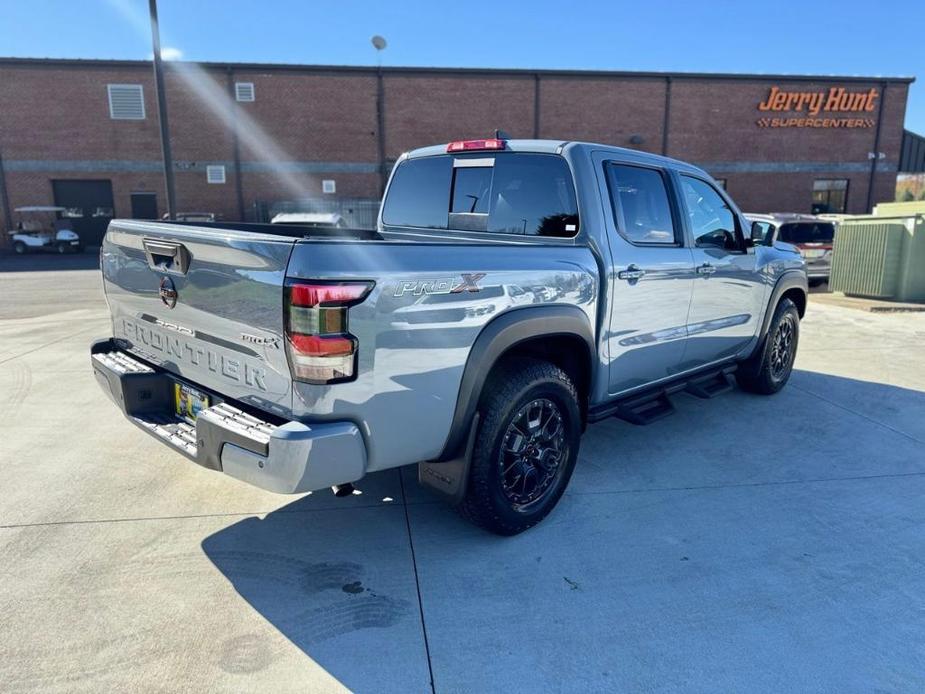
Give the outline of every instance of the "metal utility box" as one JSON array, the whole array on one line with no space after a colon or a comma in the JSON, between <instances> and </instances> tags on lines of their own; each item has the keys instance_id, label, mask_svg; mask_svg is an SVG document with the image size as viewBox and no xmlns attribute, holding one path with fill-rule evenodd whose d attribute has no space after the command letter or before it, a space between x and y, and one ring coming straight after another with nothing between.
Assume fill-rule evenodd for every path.
<instances>
[{"instance_id":1,"label":"metal utility box","mask_svg":"<svg viewBox=\"0 0 925 694\"><path fill-rule=\"evenodd\" d=\"M880 214L846 218L840 222L835 238L830 285L832 290L851 295L910 302L925 302L925 209L905 210L899 215L892 209L882 209Z\"/></svg>"}]
</instances>

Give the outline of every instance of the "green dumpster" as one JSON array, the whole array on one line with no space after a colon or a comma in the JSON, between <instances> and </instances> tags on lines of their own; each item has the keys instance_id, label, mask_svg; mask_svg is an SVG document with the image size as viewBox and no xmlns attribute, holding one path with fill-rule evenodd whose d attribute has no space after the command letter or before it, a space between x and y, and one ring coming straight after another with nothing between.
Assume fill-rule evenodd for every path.
<instances>
[{"instance_id":1,"label":"green dumpster","mask_svg":"<svg viewBox=\"0 0 925 694\"><path fill-rule=\"evenodd\" d=\"M841 220L835 237L830 283L830 289L850 295L908 302L925 302L925 203L894 203L879 205L873 215L850 217Z\"/></svg>"}]
</instances>

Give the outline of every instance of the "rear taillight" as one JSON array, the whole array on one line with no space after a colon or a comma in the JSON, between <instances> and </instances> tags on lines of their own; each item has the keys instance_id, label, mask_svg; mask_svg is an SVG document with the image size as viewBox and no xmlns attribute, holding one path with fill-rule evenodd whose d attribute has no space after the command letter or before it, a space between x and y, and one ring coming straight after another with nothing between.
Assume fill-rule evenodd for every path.
<instances>
[{"instance_id":1,"label":"rear taillight","mask_svg":"<svg viewBox=\"0 0 925 694\"><path fill-rule=\"evenodd\" d=\"M831 244L819 243L797 243L796 246L802 256L809 259L822 257L830 255L833 248Z\"/></svg>"},{"instance_id":2,"label":"rear taillight","mask_svg":"<svg viewBox=\"0 0 925 694\"><path fill-rule=\"evenodd\" d=\"M348 308L364 300L373 287L373 282L335 282L289 281L286 286L286 344L292 376L296 380L317 384L323 384L353 379L356 374L357 338L348 332Z\"/></svg>"},{"instance_id":3,"label":"rear taillight","mask_svg":"<svg viewBox=\"0 0 925 694\"><path fill-rule=\"evenodd\" d=\"M483 150L503 150L505 147L505 140L496 138L491 138L487 139L481 139L461 141L457 141L449 143L446 150L449 153Z\"/></svg>"}]
</instances>

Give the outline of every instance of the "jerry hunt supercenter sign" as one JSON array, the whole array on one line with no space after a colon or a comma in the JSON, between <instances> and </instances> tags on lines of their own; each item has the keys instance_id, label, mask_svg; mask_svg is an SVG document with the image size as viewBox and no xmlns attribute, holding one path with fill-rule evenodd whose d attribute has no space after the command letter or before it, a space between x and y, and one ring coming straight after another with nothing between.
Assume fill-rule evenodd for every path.
<instances>
[{"instance_id":1,"label":"jerry hunt supercenter sign","mask_svg":"<svg viewBox=\"0 0 925 694\"><path fill-rule=\"evenodd\" d=\"M879 90L872 88L865 91L850 91L843 87L833 87L825 91L787 91L772 85L766 98L756 106L761 112L785 112L798 115L760 117L756 122L760 128L783 128L787 127L808 128L872 128L875 124L875 119L871 117L863 117L862 114L874 112L878 108ZM852 113L858 115L846 117L840 114Z\"/></svg>"}]
</instances>

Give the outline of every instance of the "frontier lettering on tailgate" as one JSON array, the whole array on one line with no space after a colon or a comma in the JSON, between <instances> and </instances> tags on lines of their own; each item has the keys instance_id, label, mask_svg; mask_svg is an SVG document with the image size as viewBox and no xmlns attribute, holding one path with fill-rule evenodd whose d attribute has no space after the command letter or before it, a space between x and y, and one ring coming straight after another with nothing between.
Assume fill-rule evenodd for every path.
<instances>
[{"instance_id":1,"label":"frontier lettering on tailgate","mask_svg":"<svg viewBox=\"0 0 925 694\"><path fill-rule=\"evenodd\" d=\"M137 346L155 351L160 357L177 358L197 366L202 366L228 379L254 388L263 392L267 391L265 369L251 364L246 361L215 352L195 342L191 342L178 336L166 335L123 318L122 323L122 332L127 339Z\"/></svg>"}]
</instances>

